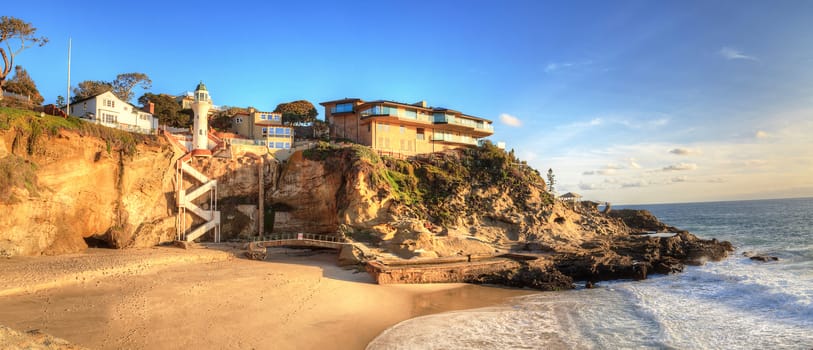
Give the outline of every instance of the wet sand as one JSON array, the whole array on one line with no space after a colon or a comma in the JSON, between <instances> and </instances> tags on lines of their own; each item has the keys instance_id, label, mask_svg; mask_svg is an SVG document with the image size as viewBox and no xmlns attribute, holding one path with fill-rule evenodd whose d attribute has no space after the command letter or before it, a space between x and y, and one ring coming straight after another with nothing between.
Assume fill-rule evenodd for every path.
<instances>
[{"instance_id":1,"label":"wet sand","mask_svg":"<svg viewBox=\"0 0 813 350\"><path fill-rule=\"evenodd\" d=\"M385 329L403 320L432 313L496 305L513 296L525 295L533 292L459 284L407 285L377 285L369 275L336 267L334 254L328 252L307 256L295 253L272 253L267 261L254 261L234 257L234 250L154 248L127 251L91 250L86 254L66 256L0 259L0 324L22 331L38 330L91 349L174 349L178 348L231 349L361 349Z\"/></svg>"}]
</instances>

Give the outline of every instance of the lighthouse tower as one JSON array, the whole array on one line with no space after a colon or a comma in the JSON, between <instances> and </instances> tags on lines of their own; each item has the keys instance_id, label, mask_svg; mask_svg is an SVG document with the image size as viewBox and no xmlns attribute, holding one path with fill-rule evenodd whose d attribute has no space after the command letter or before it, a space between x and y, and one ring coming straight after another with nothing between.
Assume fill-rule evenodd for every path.
<instances>
[{"instance_id":1,"label":"lighthouse tower","mask_svg":"<svg viewBox=\"0 0 813 350\"><path fill-rule=\"evenodd\" d=\"M211 100L208 92L202 80L197 86L194 92L194 101L191 105L194 115L193 131L192 154L194 156L211 156L211 152L208 147L208 112L211 106Z\"/></svg>"}]
</instances>

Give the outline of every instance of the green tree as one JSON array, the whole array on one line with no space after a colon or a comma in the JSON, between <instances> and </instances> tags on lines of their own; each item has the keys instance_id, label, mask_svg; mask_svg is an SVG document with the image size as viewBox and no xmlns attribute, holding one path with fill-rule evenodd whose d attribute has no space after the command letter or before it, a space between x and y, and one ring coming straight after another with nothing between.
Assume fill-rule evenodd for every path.
<instances>
[{"instance_id":1,"label":"green tree","mask_svg":"<svg viewBox=\"0 0 813 350\"><path fill-rule=\"evenodd\" d=\"M249 110L246 108L230 106L222 106L220 110L215 112L210 119L209 124L214 129L222 131L231 131L232 127L232 117L239 112L246 112Z\"/></svg>"},{"instance_id":2,"label":"green tree","mask_svg":"<svg viewBox=\"0 0 813 350\"><path fill-rule=\"evenodd\" d=\"M6 82L5 90L10 92L29 97L34 104L39 105L43 103L44 99L39 92L34 81L29 75L25 69L18 65L15 68L15 73L13 77Z\"/></svg>"},{"instance_id":3,"label":"green tree","mask_svg":"<svg viewBox=\"0 0 813 350\"><path fill-rule=\"evenodd\" d=\"M62 108L60 107L65 106L65 99L62 95L58 95L56 101L56 106Z\"/></svg>"},{"instance_id":4,"label":"green tree","mask_svg":"<svg viewBox=\"0 0 813 350\"><path fill-rule=\"evenodd\" d=\"M71 98L72 103L107 91L112 91L113 89L112 83L103 81L95 81L87 80L81 82L77 84L77 87L73 89L73 95Z\"/></svg>"},{"instance_id":5,"label":"green tree","mask_svg":"<svg viewBox=\"0 0 813 350\"><path fill-rule=\"evenodd\" d=\"M189 127L191 119L188 114L182 112L180 104L176 101L174 97L166 94L160 94L146 93L137 99L139 103L146 106L150 102L154 104L154 114L159 120L160 124L176 127Z\"/></svg>"},{"instance_id":6,"label":"green tree","mask_svg":"<svg viewBox=\"0 0 813 350\"><path fill-rule=\"evenodd\" d=\"M313 122L318 114L318 112L311 102L304 100L300 100L291 102L278 104L273 112L282 114L282 122L287 125L296 125L309 124Z\"/></svg>"},{"instance_id":7,"label":"green tree","mask_svg":"<svg viewBox=\"0 0 813 350\"><path fill-rule=\"evenodd\" d=\"M3 16L0 19L0 56L2 56L3 62L2 70L0 70L0 99L1 101L5 85L6 79L14 66L14 60L22 51L33 46L44 46L49 40L45 37L37 37L36 34L37 29L29 23L15 17ZM12 44L20 46L15 49L12 46Z\"/></svg>"},{"instance_id":8,"label":"green tree","mask_svg":"<svg viewBox=\"0 0 813 350\"><path fill-rule=\"evenodd\" d=\"M554 192L555 176L551 167L548 171L547 173L548 183L548 190L552 195Z\"/></svg>"},{"instance_id":9,"label":"green tree","mask_svg":"<svg viewBox=\"0 0 813 350\"><path fill-rule=\"evenodd\" d=\"M134 73L125 73L117 75L116 79L111 83L112 87L112 92L125 102L130 102L134 96L133 90L137 85L144 89L150 89L152 81L145 73L132 72Z\"/></svg>"}]
</instances>

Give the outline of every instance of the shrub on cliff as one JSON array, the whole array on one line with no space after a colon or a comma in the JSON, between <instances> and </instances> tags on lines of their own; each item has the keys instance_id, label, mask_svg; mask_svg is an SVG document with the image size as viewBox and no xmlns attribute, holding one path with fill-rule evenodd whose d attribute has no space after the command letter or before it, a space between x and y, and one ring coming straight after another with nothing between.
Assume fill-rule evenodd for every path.
<instances>
[{"instance_id":1,"label":"shrub on cliff","mask_svg":"<svg viewBox=\"0 0 813 350\"><path fill-rule=\"evenodd\" d=\"M77 131L81 136L94 137L100 138L106 142L108 154L115 149L120 150L126 155L132 156L135 152L137 144L156 139L152 135L136 134L84 121L75 117L64 118L48 115L40 116L37 112L12 108L6 108L0 107L0 130L17 130L17 136L13 148L23 146L19 141L25 141L26 151L30 156L41 152L42 135L56 136L61 129Z\"/></svg>"},{"instance_id":2,"label":"shrub on cliff","mask_svg":"<svg viewBox=\"0 0 813 350\"><path fill-rule=\"evenodd\" d=\"M23 158L13 154L11 154L0 159L0 202L8 204L13 204L20 200L14 196L13 188L26 188L29 194L33 196L37 195L37 183L36 170L37 168L35 164Z\"/></svg>"}]
</instances>

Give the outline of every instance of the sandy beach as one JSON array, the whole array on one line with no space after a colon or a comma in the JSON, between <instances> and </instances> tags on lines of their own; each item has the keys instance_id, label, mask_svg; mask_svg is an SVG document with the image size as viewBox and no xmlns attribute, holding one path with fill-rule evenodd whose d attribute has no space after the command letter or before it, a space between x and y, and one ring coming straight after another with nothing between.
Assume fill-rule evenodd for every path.
<instances>
[{"instance_id":1,"label":"sandy beach","mask_svg":"<svg viewBox=\"0 0 813 350\"><path fill-rule=\"evenodd\" d=\"M157 247L152 249L120 250L89 249L87 253L54 257L14 258L0 260L0 324L19 331L37 330L90 349L165 349L188 348L235 349L361 349L385 329L401 321L420 315L501 304L509 297L533 293L526 291L457 284L413 285L377 285L368 274L341 268L335 265L336 254L330 252L307 255L290 251L271 254L266 261L254 261L236 257L236 249L185 249Z\"/></svg>"}]
</instances>

